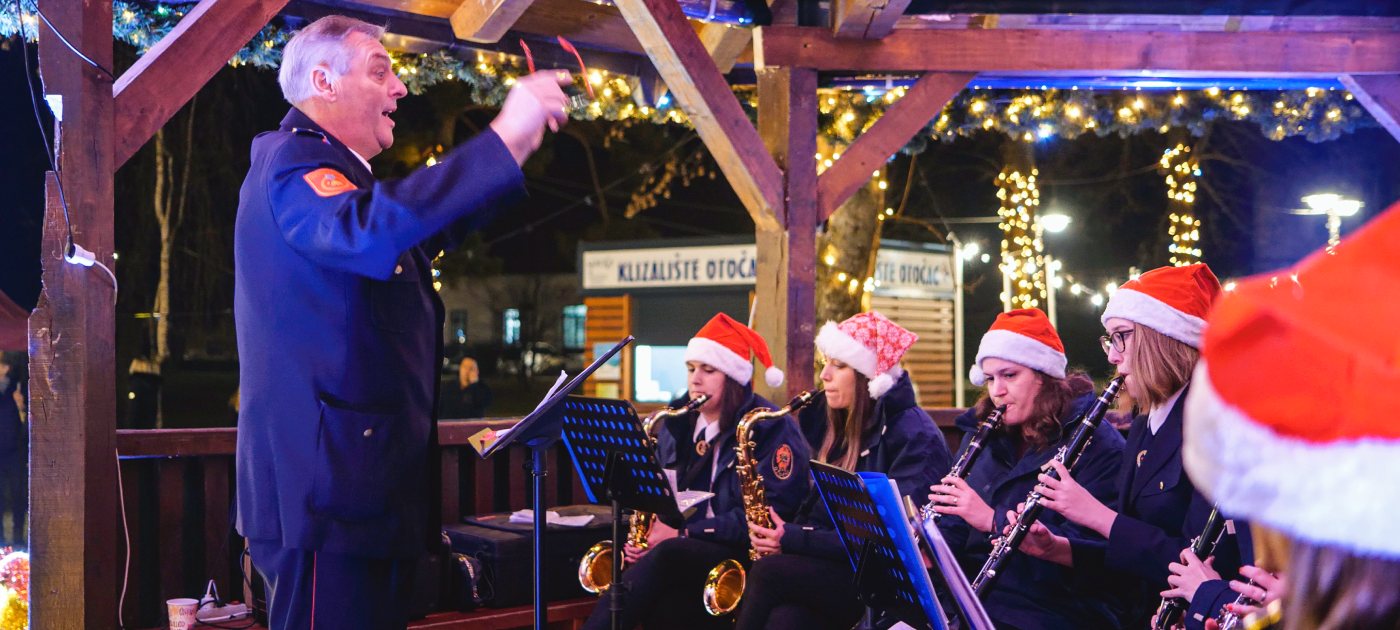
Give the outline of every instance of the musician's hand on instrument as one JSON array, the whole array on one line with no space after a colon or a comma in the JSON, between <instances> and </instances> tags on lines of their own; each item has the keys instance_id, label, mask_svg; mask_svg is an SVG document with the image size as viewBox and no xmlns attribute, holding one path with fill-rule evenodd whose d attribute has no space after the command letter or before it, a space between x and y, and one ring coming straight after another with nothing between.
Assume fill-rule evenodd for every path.
<instances>
[{"instance_id":1,"label":"musician's hand on instrument","mask_svg":"<svg viewBox=\"0 0 1400 630\"><path fill-rule=\"evenodd\" d=\"M781 553L781 540L785 530L785 523L770 506L770 516L775 524L774 528L764 528L752 522L748 523L750 539L755 549L762 555L769 555Z\"/></svg>"},{"instance_id":2,"label":"musician's hand on instrument","mask_svg":"<svg viewBox=\"0 0 1400 630\"><path fill-rule=\"evenodd\" d=\"M994 511L964 480L953 476L949 476L942 479L940 484L931 485L929 499L934 505L934 510L940 514L955 515L961 517L971 526L981 532L990 532L994 526Z\"/></svg>"},{"instance_id":3,"label":"musician's hand on instrument","mask_svg":"<svg viewBox=\"0 0 1400 630\"><path fill-rule=\"evenodd\" d=\"M625 545L623 550L624 560L624 564L629 565L634 564L640 560L643 555L650 549L649 545L647 549L642 549L632 545L630 543Z\"/></svg>"},{"instance_id":4,"label":"musician's hand on instrument","mask_svg":"<svg viewBox=\"0 0 1400 630\"><path fill-rule=\"evenodd\" d=\"M1072 553L1068 538L1056 535L1040 522L1035 522L1028 530L1018 549L1027 555L1066 566L1072 566ZM1008 536L1016 525L1025 508L1025 503L1020 503L1015 511L1007 511L1007 525L1003 528L1002 537Z\"/></svg>"},{"instance_id":5,"label":"musician's hand on instrument","mask_svg":"<svg viewBox=\"0 0 1400 630\"><path fill-rule=\"evenodd\" d=\"M678 536L678 530L669 526L657 519L651 529L647 538L648 542L648 549L654 548L658 544L663 541Z\"/></svg>"},{"instance_id":6,"label":"musician's hand on instrument","mask_svg":"<svg viewBox=\"0 0 1400 630\"><path fill-rule=\"evenodd\" d=\"M1042 472L1038 477L1039 484L1038 488L1043 498L1040 505L1059 513L1067 519L1097 532L1106 539L1118 514L1098 500L1073 478L1063 464L1057 460L1052 460L1048 463L1058 474L1058 480Z\"/></svg>"},{"instance_id":7,"label":"musician's hand on instrument","mask_svg":"<svg viewBox=\"0 0 1400 630\"><path fill-rule=\"evenodd\" d=\"M1254 583L1248 583L1237 580L1230 581L1230 589L1260 603L1256 606L1241 604L1227 604L1228 609L1242 617L1258 610L1275 600L1280 599L1286 587L1286 578L1271 573L1252 565L1247 565L1240 568L1240 573L1242 577Z\"/></svg>"},{"instance_id":8,"label":"musician's hand on instrument","mask_svg":"<svg viewBox=\"0 0 1400 630\"><path fill-rule=\"evenodd\" d=\"M1203 562L1189 548L1182 551L1180 555L1181 563L1174 562L1169 564L1170 574L1167 579L1170 588L1159 593L1164 598L1178 598L1191 601L1200 584L1206 581L1220 579L1220 574L1213 569L1214 556L1210 557Z\"/></svg>"}]
</instances>

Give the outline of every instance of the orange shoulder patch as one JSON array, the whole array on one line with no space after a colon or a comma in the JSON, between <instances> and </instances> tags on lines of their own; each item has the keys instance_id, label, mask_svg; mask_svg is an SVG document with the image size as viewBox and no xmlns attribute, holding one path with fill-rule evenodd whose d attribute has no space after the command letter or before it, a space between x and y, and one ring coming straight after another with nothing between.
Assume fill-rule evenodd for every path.
<instances>
[{"instance_id":1,"label":"orange shoulder patch","mask_svg":"<svg viewBox=\"0 0 1400 630\"><path fill-rule=\"evenodd\" d=\"M310 187L318 196L328 197L358 189L344 174L330 168L319 168L304 175L304 179Z\"/></svg>"}]
</instances>

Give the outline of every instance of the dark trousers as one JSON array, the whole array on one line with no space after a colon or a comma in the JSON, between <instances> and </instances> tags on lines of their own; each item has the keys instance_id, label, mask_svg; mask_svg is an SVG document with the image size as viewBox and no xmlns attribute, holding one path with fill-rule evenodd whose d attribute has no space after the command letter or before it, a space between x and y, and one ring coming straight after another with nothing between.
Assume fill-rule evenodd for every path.
<instances>
[{"instance_id":1,"label":"dark trousers","mask_svg":"<svg viewBox=\"0 0 1400 630\"><path fill-rule=\"evenodd\" d=\"M791 554L779 554L763 558L755 563L749 573L744 597L738 613L737 630L784 629L815 629L848 630L860 620L865 608L855 596L852 572L848 563Z\"/></svg>"},{"instance_id":2,"label":"dark trousers","mask_svg":"<svg viewBox=\"0 0 1400 630\"><path fill-rule=\"evenodd\" d=\"M252 542L250 548L253 563L266 582L269 630L336 630L340 629L401 630L407 626L407 604L412 586L413 561L369 558L287 548Z\"/></svg>"},{"instance_id":3,"label":"dark trousers","mask_svg":"<svg viewBox=\"0 0 1400 630\"><path fill-rule=\"evenodd\" d=\"M637 564L627 567L621 576L626 589L619 628L629 630L641 625L648 629L724 628L730 626L730 617L713 617L704 610L702 597L704 581L709 571L724 559L739 558L740 552L732 547L690 538L677 538L664 541L645 554ZM583 630L606 630L611 627L610 606L612 591L608 590L600 599L583 626Z\"/></svg>"},{"instance_id":4,"label":"dark trousers","mask_svg":"<svg viewBox=\"0 0 1400 630\"><path fill-rule=\"evenodd\" d=\"M28 473L27 448L16 447L0 454L0 537L5 543L28 549L26 531L26 519L28 507ZM3 520L6 513L10 514L12 519L12 530L7 534L3 532L4 524ZM27 432L23 437L27 440Z\"/></svg>"}]
</instances>

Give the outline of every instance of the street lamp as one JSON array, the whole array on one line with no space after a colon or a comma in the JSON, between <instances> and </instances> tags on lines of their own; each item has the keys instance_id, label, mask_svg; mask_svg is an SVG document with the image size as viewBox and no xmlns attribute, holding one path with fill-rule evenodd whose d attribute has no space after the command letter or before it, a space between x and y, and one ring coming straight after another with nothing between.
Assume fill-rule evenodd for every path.
<instances>
[{"instance_id":1,"label":"street lamp","mask_svg":"<svg viewBox=\"0 0 1400 630\"><path fill-rule=\"evenodd\" d=\"M1327 251L1332 252L1340 240L1340 227L1342 218L1356 215L1364 205L1362 201L1345 198L1335 193L1322 193L1303 196L1300 200L1309 207L1293 210L1292 214L1307 215L1323 215L1327 217L1328 240Z\"/></svg>"},{"instance_id":2,"label":"street lamp","mask_svg":"<svg viewBox=\"0 0 1400 630\"><path fill-rule=\"evenodd\" d=\"M1038 217L1038 221L1043 230L1052 233L1059 233L1064 231L1072 221L1071 216L1058 212L1053 212Z\"/></svg>"}]
</instances>

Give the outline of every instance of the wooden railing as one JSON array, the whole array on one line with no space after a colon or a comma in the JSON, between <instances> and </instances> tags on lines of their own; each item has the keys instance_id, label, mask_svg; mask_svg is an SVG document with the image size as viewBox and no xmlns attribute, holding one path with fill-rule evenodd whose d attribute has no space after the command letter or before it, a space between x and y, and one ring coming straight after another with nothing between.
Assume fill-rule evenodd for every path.
<instances>
[{"instance_id":1,"label":"wooden railing","mask_svg":"<svg viewBox=\"0 0 1400 630\"><path fill-rule=\"evenodd\" d=\"M198 597L212 578L225 599L245 600L241 557L244 544L232 526L236 428L203 429L119 430L117 436L126 535L117 539L130 539L130 568L116 567L119 588L126 573L123 621L128 628L163 627L163 601L173 597ZM510 448L502 455L483 461L468 444L467 438L483 429L511 427L519 418L459 421L449 420L440 422L442 514L444 522L458 523L464 516L528 508L531 499L526 468L530 454L522 447ZM582 503L587 500L567 453L558 445L547 454L546 506ZM946 437L953 438L952 421L961 409L930 409ZM515 617L504 614L488 626L508 629ZM588 608L572 605L554 612L566 617ZM529 624L529 614L520 614L521 625Z\"/></svg>"}]
</instances>

